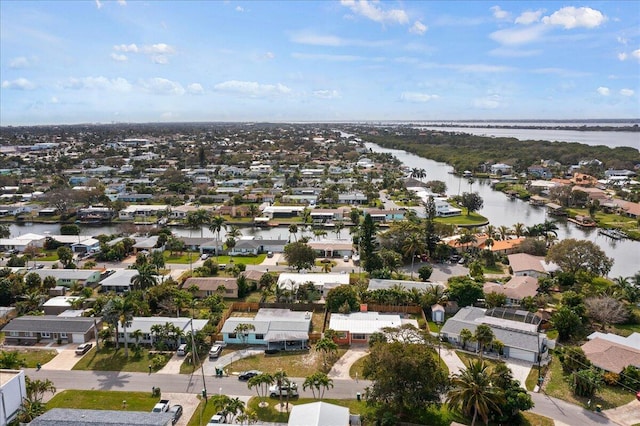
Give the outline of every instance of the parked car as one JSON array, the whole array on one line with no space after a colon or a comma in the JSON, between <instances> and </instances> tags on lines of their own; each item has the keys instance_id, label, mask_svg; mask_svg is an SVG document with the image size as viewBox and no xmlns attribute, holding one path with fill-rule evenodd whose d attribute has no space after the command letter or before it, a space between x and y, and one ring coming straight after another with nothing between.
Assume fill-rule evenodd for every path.
<instances>
[{"instance_id":1,"label":"parked car","mask_svg":"<svg viewBox=\"0 0 640 426\"><path fill-rule=\"evenodd\" d=\"M295 398L299 396L297 385L295 382L292 382L287 385L280 387L277 384L270 387L269 392L270 397L275 398L280 396L281 393L283 397L289 396Z\"/></svg>"},{"instance_id":2,"label":"parked car","mask_svg":"<svg viewBox=\"0 0 640 426\"><path fill-rule=\"evenodd\" d=\"M177 351L177 355L180 356L186 356L187 352L187 346L186 344L182 344L178 347Z\"/></svg>"},{"instance_id":3,"label":"parked car","mask_svg":"<svg viewBox=\"0 0 640 426\"><path fill-rule=\"evenodd\" d=\"M267 256L268 258L272 258L274 254L273 253L272 251L268 251L267 254Z\"/></svg>"},{"instance_id":4,"label":"parked car","mask_svg":"<svg viewBox=\"0 0 640 426\"><path fill-rule=\"evenodd\" d=\"M209 254L205 253L201 255L200 258L201 260L205 260L209 258Z\"/></svg>"},{"instance_id":5,"label":"parked car","mask_svg":"<svg viewBox=\"0 0 640 426\"><path fill-rule=\"evenodd\" d=\"M183 407L180 405L174 405L169 409L169 413L171 413L173 417L172 418L172 424L176 425L176 423L181 417L183 413Z\"/></svg>"},{"instance_id":6,"label":"parked car","mask_svg":"<svg viewBox=\"0 0 640 426\"><path fill-rule=\"evenodd\" d=\"M345 255L343 258L344 262L349 262L350 258L348 255Z\"/></svg>"},{"instance_id":7,"label":"parked car","mask_svg":"<svg viewBox=\"0 0 640 426\"><path fill-rule=\"evenodd\" d=\"M209 359L215 359L219 357L222 351L222 346L217 344L214 344L211 348L209 352Z\"/></svg>"},{"instance_id":8,"label":"parked car","mask_svg":"<svg viewBox=\"0 0 640 426\"><path fill-rule=\"evenodd\" d=\"M243 372L239 374L238 379L241 381L247 381L253 377L254 377L263 373L262 372L257 370L249 370Z\"/></svg>"},{"instance_id":9,"label":"parked car","mask_svg":"<svg viewBox=\"0 0 640 426\"><path fill-rule=\"evenodd\" d=\"M82 355L89 351L92 348L93 344L91 343L83 343L76 348L75 353L78 355Z\"/></svg>"},{"instance_id":10,"label":"parked car","mask_svg":"<svg viewBox=\"0 0 640 426\"><path fill-rule=\"evenodd\" d=\"M208 423L208 425L217 424L225 424L226 422L226 416L223 412L219 412L214 415L211 418Z\"/></svg>"}]
</instances>

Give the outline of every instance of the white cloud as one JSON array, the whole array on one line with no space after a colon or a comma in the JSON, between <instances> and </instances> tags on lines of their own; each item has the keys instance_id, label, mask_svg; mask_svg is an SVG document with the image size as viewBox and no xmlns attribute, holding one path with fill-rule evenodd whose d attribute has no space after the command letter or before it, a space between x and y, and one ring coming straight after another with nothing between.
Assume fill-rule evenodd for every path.
<instances>
[{"instance_id":1,"label":"white cloud","mask_svg":"<svg viewBox=\"0 0 640 426\"><path fill-rule=\"evenodd\" d=\"M628 57L627 53L623 52L621 54L620 52L617 56L620 61L625 61Z\"/></svg>"},{"instance_id":2,"label":"white cloud","mask_svg":"<svg viewBox=\"0 0 640 426\"><path fill-rule=\"evenodd\" d=\"M476 108L483 109L495 109L501 106L501 99L499 95L492 95L482 98L477 98L473 100L473 104Z\"/></svg>"},{"instance_id":3,"label":"white cloud","mask_svg":"<svg viewBox=\"0 0 640 426\"><path fill-rule=\"evenodd\" d=\"M236 6L235 10L238 12L244 12L245 10L244 8L240 6Z\"/></svg>"},{"instance_id":4,"label":"white cloud","mask_svg":"<svg viewBox=\"0 0 640 426\"><path fill-rule=\"evenodd\" d=\"M620 44L626 45L628 43L628 39L625 38L621 36L619 36L618 35L617 40Z\"/></svg>"},{"instance_id":5,"label":"white cloud","mask_svg":"<svg viewBox=\"0 0 640 426\"><path fill-rule=\"evenodd\" d=\"M36 88L35 84L24 78L17 78L19 79L9 81L9 80L3 81L1 87L4 89L27 90L32 90Z\"/></svg>"},{"instance_id":6,"label":"white cloud","mask_svg":"<svg viewBox=\"0 0 640 426\"><path fill-rule=\"evenodd\" d=\"M494 18L502 20L505 20L510 19L510 13L507 11L501 9L500 6L492 6L490 9L493 13Z\"/></svg>"},{"instance_id":7,"label":"white cloud","mask_svg":"<svg viewBox=\"0 0 640 426\"><path fill-rule=\"evenodd\" d=\"M415 92L403 92L400 96L401 101L416 103L423 103L431 101L439 98L439 96L425 93Z\"/></svg>"},{"instance_id":8,"label":"white cloud","mask_svg":"<svg viewBox=\"0 0 640 426\"><path fill-rule=\"evenodd\" d=\"M17 57L10 60L9 67L15 69L23 68L27 68L31 65L29 60L25 57Z\"/></svg>"},{"instance_id":9,"label":"white cloud","mask_svg":"<svg viewBox=\"0 0 640 426\"><path fill-rule=\"evenodd\" d=\"M378 47L387 46L391 44L389 41L376 41L352 39L347 39L331 35L323 35L305 32L291 34L290 41L295 43L309 45L334 47L343 46L374 47Z\"/></svg>"},{"instance_id":10,"label":"white cloud","mask_svg":"<svg viewBox=\"0 0 640 426\"><path fill-rule=\"evenodd\" d=\"M115 45L113 48L114 50L122 52L128 52L135 53L139 52L139 47L135 44L131 44L127 45L125 44L121 44L119 45Z\"/></svg>"},{"instance_id":11,"label":"white cloud","mask_svg":"<svg viewBox=\"0 0 640 426\"><path fill-rule=\"evenodd\" d=\"M317 90L312 92L315 97L323 99L335 99L340 98L340 94L339 91L335 90Z\"/></svg>"},{"instance_id":12,"label":"white cloud","mask_svg":"<svg viewBox=\"0 0 640 426\"><path fill-rule=\"evenodd\" d=\"M540 68L532 69L531 72L537 74L552 74L561 76L566 77L583 77L591 75L589 72L577 71L562 68L554 67L547 67L545 68Z\"/></svg>"},{"instance_id":13,"label":"white cloud","mask_svg":"<svg viewBox=\"0 0 640 426\"><path fill-rule=\"evenodd\" d=\"M117 0L117 3L122 6L126 6L127 5L126 0Z\"/></svg>"},{"instance_id":14,"label":"white cloud","mask_svg":"<svg viewBox=\"0 0 640 426\"><path fill-rule=\"evenodd\" d=\"M159 44L147 45L143 47L143 51L146 53L153 54L171 54L175 53L175 49L171 46L164 43L157 43Z\"/></svg>"},{"instance_id":15,"label":"white cloud","mask_svg":"<svg viewBox=\"0 0 640 426\"><path fill-rule=\"evenodd\" d=\"M610 89L606 87L601 87L603 86L599 87L598 87L597 91L600 95L605 96L609 96L610 92Z\"/></svg>"},{"instance_id":16,"label":"white cloud","mask_svg":"<svg viewBox=\"0 0 640 426\"><path fill-rule=\"evenodd\" d=\"M156 94L167 95L182 95L185 93L185 89L180 84L164 78L157 77L139 81L141 85L145 90Z\"/></svg>"},{"instance_id":17,"label":"white cloud","mask_svg":"<svg viewBox=\"0 0 640 426\"><path fill-rule=\"evenodd\" d=\"M360 56L350 55L342 55L320 54L315 54L299 53L295 52L291 54L291 58L300 59L323 60L333 62L351 62L369 60L370 58Z\"/></svg>"},{"instance_id":18,"label":"white cloud","mask_svg":"<svg viewBox=\"0 0 640 426\"><path fill-rule=\"evenodd\" d=\"M61 88L80 90L80 89L95 90L101 90L121 92L128 92L132 90L132 85L125 78L119 78L109 79L102 76L97 77L71 78L61 84Z\"/></svg>"},{"instance_id":19,"label":"white cloud","mask_svg":"<svg viewBox=\"0 0 640 426\"><path fill-rule=\"evenodd\" d=\"M410 32L414 34L422 35L429 29L426 25L419 21L416 21L413 26L409 29Z\"/></svg>"},{"instance_id":20,"label":"white cloud","mask_svg":"<svg viewBox=\"0 0 640 426\"><path fill-rule=\"evenodd\" d=\"M59 99L57 97L53 96L52 98L51 96L50 103L54 104L58 104L59 103Z\"/></svg>"},{"instance_id":21,"label":"white cloud","mask_svg":"<svg viewBox=\"0 0 640 426\"><path fill-rule=\"evenodd\" d=\"M523 28L514 28L498 30L490 34L490 38L499 43L505 45L516 45L528 43L536 41L547 31L543 25L533 25Z\"/></svg>"},{"instance_id":22,"label":"white cloud","mask_svg":"<svg viewBox=\"0 0 640 426\"><path fill-rule=\"evenodd\" d=\"M620 95L629 97L634 95L634 90L625 88L624 88L619 91Z\"/></svg>"},{"instance_id":23,"label":"white cloud","mask_svg":"<svg viewBox=\"0 0 640 426\"><path fill-rule=\"evenodd\" d=\"M201 84L197 83L192 83L187 86L187 92L191 94L203 94L204 92L204 90Z\"/></svg>"},{"instance_id":24,"label":"white cloud","mask_svg":"<svg viewBox=\"0 0 640 426\"><path fill-rule=\"evenodd\" d=\"M516 18L515 20L515 24L528 25L539 21L544 11L543 9L533 11L526 11Z\"/></svg>"},{"instance_id":25,"label":"white cloud","mask_svg":"<svg viewBox=\"0 0 640 426\"><path fill-rule=\"evenodd\" d=\"M101 1L99 0L95 0L95 2L97 9L101 9L102 7L103 6Z\"/></svg>"},{"instance_id":26,"label":"white cloud","mask_svg":"<svg viewBox=\"0 0 640 426\"><path fill-rule=\"evenodd\" d=\"M272 52L266 52L263 56L263 58L267 60L271 60L275 58L275 54Z\"/></svg>"},{"instance_id":27,"label":"white cloud","mask_svg":"<svg viewBox=\"0 0 640 426\"><path fill-rule=\"evenodd\" d=\"M253 97L262 97L280 95L286 95L291 93L291 89L286 86L279 83L274 85L270 84L262 84L254 82L231 80L214 85L214 88L219 91L228 93L237 94Z\"/></svg>"},{"instance_id":28,"label":"white cloud","mask_svg":"<svg viewBox=\"0 0 640 426\"><path fill-rule=\"evenodd\" d=\"M637 59L640 59L640 49L636 49L638 50L635 50L630 54Z\"/></svg>"},{"instance_id":29,"label":"white cloud","mask_svg":"<svg viewBox=\"0 0 640 426\"><path fill-rule=\"evenodd\" d=\"M552 14L552 15L542 18L542 22L549 25L556 25L564 27L566 29L571 29L580 27L593 28L600 26L607 18L600 11L586 7L575 8L571 6L562 8Z\"/></svg>"},{"instance_id":30,"label":"white cloud","mask_svg":"<svg viewBox=\"0 0 640 426\"><path fill-rule=\"evenodd\" d=\"M128 59L126 55L122 54L112 53L111 56L112 59L118 62L124 62Z\"/></svg>"},{"instance_id":31,"label":"white cloud","mask_svg":"<svg viewBox=\"0 0 640 426\"><path fill-rule=\"evenodd\" d=\"M407 13L401 9L393 9L385 11L376 5L380 3L375 4L367 0L341 0L342 5L350 8L353 13L363 16L373 21L381 23L391 23L406 24L409 20Z\"/></svg>"}]
</instances>

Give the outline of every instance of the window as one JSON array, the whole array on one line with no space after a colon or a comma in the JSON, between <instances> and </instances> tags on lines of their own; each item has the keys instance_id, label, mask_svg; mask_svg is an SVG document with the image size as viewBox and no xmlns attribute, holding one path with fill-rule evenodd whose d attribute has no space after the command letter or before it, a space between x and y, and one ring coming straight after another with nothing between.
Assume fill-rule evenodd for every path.
<instances>
[{"instance_id":1,"label":"window","mask_svg":"<svg viewBox=\"0 0 640 426\"><path fill-rule=\"evenodd\" d=\"M64 333L60 333L59 336L61 338L67 338L67 334L66 332Z\"/></svg>"},{"instance_id":2,"label":"window","mask_svg":"<svg viewBox=\"0 0 640 426\"><path fill-rule=\"evenodd\" d=\"M50 332L41 332L41 337L44 338L50 338L51 336Z\"/></svg>"},{"instance_id":3,"label":"window","mask_svg":"<svg viewBox=\"0 0 640 426\"><path fill-rule=\"evenodd\" d=\"M237 338L237 334L235 333L229 333L228 337L231 339L235 339Z\"/></svg>"},{"instance_id":4,"label":"window","mask_svg":"<svg viewBox=\"0 0 640 426\"><path fill-rule=\"evenodd\" d=\"M256 340L262 340L264 339L264 335L262 334L256 334L255 337Z\"/></svg>"},{"instance_id":5,"label":"window","mask_svg":"<svg viewBox=\"0 0 640 426\"><path fill-rule=\"evenodd\" d=\"M17 331L10 331L10 336L15 337L19 336L19 332Z\"/></svg>"},{"instance_id":6,"label":"window","mask_svg":"<svg viewBox=\"0 0 640 426\"><path fill-rule=\"evenodd\" d=\"M352 333L352 339L355 340L365 340L366 338L365 334L358 333L354 333L353 335Z\"/></svg>"}]
</instances>

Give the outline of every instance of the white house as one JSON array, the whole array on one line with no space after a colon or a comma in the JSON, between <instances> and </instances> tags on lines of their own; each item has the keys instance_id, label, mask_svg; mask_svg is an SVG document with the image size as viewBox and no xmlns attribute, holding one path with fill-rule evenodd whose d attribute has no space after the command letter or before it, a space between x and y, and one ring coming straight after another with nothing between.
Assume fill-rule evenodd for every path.
<instances>
[{"instance_id":1,"label":"white house","mask_svg":"<svg viewBox=\"0 0 640 426\"><path fill-rule=\"evenodd\" d=\"M309 282L313 283L314 287L325 297L330 289L342 285L349 285L349 274L333 273L306 273L302 274L296 273L281 273L278 279L277 286L282 290L287 290L295 292L301 284Z\"/></svg>"},{"instance_id":2,"label":"white house","mask_svg":"<svg viewBox=\"0 0 640 426\"><path fill-rule=\"evenodd\" d=\"M294 405L291 411L288 422L288 426L348 426L351 424L350 419L350 413L348 408L324 402L313 402L313 403Z\"/></svg>"},{"instance_id":3,"label":"white house","mask_svg":"<svg viewBox=\"0 0 640 426\"><path fill-rule=\"evenodd\" d=\"M117 269L110 275L101 282L101 292L109 292L122 293L127 292L131 290L131 279L138 275L138 271L134 269Z\"/></svg>"},{"instance_id":4,"label":"white house","mask_svg":"<svg viewBox=\"0 0 640 426\"><path fill-rule=\"evenodd\" d=\"M0 372L0 425L5 426L15 419L21 407L23 401L27 396L24 370L12 370L2 369Z\"/></svg>"},{"instance_id":5,"label":"white house","mask_svg":"<svg viewBox=\"0 0 640 426\"><path fill-rule=\"evenodd\" d=\"M504 175L505 174L510 174L512 170L512 166L502 163L498 163L491 165L490 169L491 173L495 175L498 174Z\"/></svg>"},{"instance_id":6,"label":"white house","mask_svg":"<svg viewBox=\"0 0 640 426\"><path fill-rule=\"evenodd\" d=\"M192 331L196 332L201 330L208 324L209 320L203 319L194 319L187 317L178 318L168 317L134 317L127 327L126 339L130 343L137 343L134 334L138 329L142 333L139 342L145 344L154 344L154 338L152 328L156 325L163 326L167 324L171 324L179 329L181 333L180 342L184 344L186 335ZM121 342L126 338L122 327L119 327L119 338Z\"/></svg>"},{"instance_id":7,"label":"white house","mask_svg":"<svg viewBox=\"0 0 640 426\"><path fill-rule=\"evenodd\" d=\"M372 334L379 332L388 327L393 328L397 328L404 324L411 324L418 328L417 320L403 320L399 314L391 314L375 312L355 312L348 314L331 313L329 328L337 332L336 343L344 344L359 343L366 343Z\"/></svg>"}]
</instances>

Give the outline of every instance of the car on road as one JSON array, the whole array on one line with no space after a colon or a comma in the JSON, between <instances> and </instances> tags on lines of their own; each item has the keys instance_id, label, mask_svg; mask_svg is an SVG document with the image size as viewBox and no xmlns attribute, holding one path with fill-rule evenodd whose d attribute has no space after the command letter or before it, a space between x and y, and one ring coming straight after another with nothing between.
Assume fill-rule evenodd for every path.
<instances>
[{"instance_id":1,"label":"car on road","mask_svg":"<svg viewBox=\"0 0 640 426\"><path fill-rule=\"evenodd\" d=\"M253 377L254 377L263 373L262 372L258 370L250 370L242 372L241 372L237 378L241 381L247 381Z\"/></svg>"},{"instance_id":2,"label":"car on road","mask_svg":"<svg viewBox=\"0 0 640 426\"><path fill-rule=\"evenodd\" d=\"M75 353L78 355L82 355L89 351L92 348L93 344L91 343L83 343L76 348Z\"/></svg>"},{"instance_id":3,"label":"car on road","mask_svg":"<svg viewBox=\"0 0 640 426\"><path fill-rule=\"evenodd\" d=\"M169 410L169 413L171 413L173 417L172 418L172 424L176 424L177 422L181 417L183 413L183 408L181 405L177 404L172 406Z\"/></svg>"},{"instance_id":4,"label":"car on road","mask_svg":"<svg viewBox=\"0 0 640 426\"><path fill-rule=\"evenodd\" d=\"M214 415L211 418L207 424L209 425L216 424L225 424L226 422L226 416L223 412L219 412Z\"/></svg>"},{"instance_id":5,"label":"car on road","mask_svg":"<svg viewBox=\"0 0 640 426\"><path fill-rule=\"evenodd\" d=\"M291 382L291 383L283 385L282 387L278 386L277 384L270 387L269 392L270 397L275 398L281 395L284 397L290 396L289 397L295 398L299 396L297 385L295 382Z\"/></svg>"}]
</instances>

